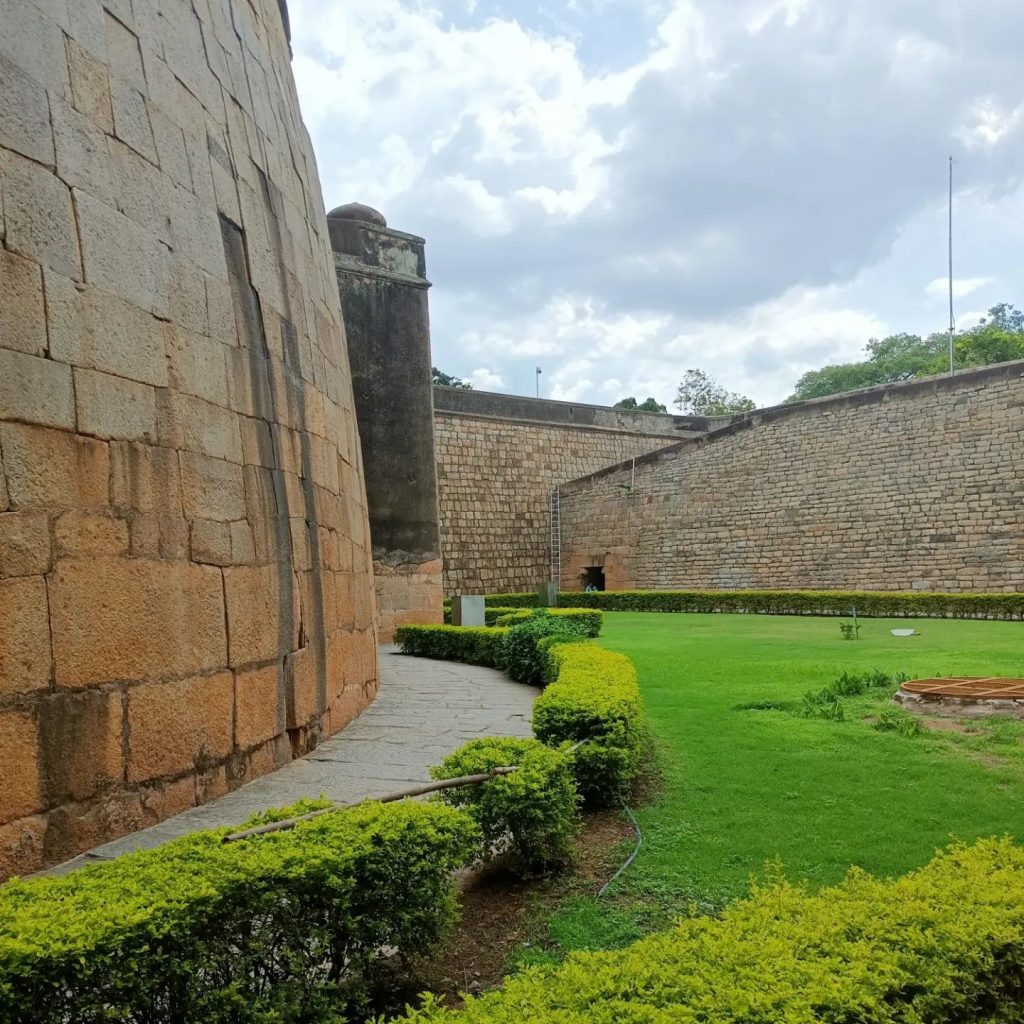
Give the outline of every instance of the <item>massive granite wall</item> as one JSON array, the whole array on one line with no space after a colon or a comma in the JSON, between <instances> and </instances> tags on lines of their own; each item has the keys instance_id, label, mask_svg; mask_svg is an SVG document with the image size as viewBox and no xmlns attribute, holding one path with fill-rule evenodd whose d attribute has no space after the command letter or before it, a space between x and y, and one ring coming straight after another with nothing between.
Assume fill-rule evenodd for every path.
<instances>
[{"instance_id":1,"label":"massive granite wall","mask_svg":"<svg viewBox=\"0 0 1024 1024\"><path fill-rule=\"evenodd\" d=\"M80 0L56 3L5 2L0 27L0 809L0 873L27 872L196 804L284 763L345 723L374 696L377 674L372 582L364 487L340 310L315 164L297 103L278 0Z\"/></svg>"},{"instance_id":2,"label":"massive granite wall","mask_svg":"<svg viewBox=\"0 0 1024 1024\"><path fill-rule=\"evenodd\" d=\"M444 585L446 594L535 591L550 576L551 491L564 482L629 457L644 454L706 430L712 421L701 418L642 413L578 404L439 387L434 390L435 429Z\"/></svg>"},{"instance_id":3,"label":"massive granite wall","mask_svg":"<svg viewBox=\"0 0 1024 1024\"><path fill-rule=\"evenodd\" d=\"M1011 363L976 371L761 411L704 438L685 442L639 460L635 466L614 466L562 487L562 587L572 589L585 566L604 565L609 588L739 588L746 587L897 590L1012 591L1024 589L1024 363Z\"/></svg>"}]
</instances>

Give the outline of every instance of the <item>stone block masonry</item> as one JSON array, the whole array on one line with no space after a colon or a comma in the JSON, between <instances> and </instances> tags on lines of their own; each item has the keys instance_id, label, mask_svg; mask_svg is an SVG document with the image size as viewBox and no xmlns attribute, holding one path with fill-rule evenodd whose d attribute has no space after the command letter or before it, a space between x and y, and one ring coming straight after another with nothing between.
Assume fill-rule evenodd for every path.
<instances>
[{"instance_id":1,"label":"stone block masonry","mask_svg":"<svg viewBox=\"0 0 1024 1024\"><path fill-rule=\"evenodd\" d=\"M276 0L77 0L67 3L5 3L0 32L0 876L27 873L208 800L292 759L342 727L374 697L377 684L376 625L366 502L347 351L315 164L296 100L282 7Z\"/></svg>"},{"instance_id":2,"label":"stone block masonry","mask_svg":"<svg viewBox=\"0 0 1024 1024\"><path fill-rule=\"evenodd\" d=\"M759 411L726 428L643 457L634 468L622 462L562 487L562 588L577 590L582 569L603 565L608 589L737 588L909 590L1008 592L1024 590L1024 363L1014 363Z\"/></svg>"},{"instance_id":3,"label":"stone block masonry","mask_svg":"<svg viewBox=\"0 0 1024 1024\"><path fill-rule=\"evenodd\" d=\"M671 444L681 437L697 436L718 422L705 418L642 413L578 404L439 387L434 389L435 432L445 593L533 592L549 576L551 563L550 491L567 481L632 456L640 456Z\"/></svg>"}]
</instances>

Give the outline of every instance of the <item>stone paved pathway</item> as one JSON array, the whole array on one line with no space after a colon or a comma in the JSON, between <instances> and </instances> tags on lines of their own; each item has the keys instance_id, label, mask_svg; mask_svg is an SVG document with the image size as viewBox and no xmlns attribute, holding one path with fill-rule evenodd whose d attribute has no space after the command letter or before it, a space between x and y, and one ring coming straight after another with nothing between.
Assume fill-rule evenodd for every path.
<instances>
[{"instance_id":1,"label":"stone paved pathway","mask_svg":"<svg viewBox=\"0 0 1024 1024\"><path fill-rule=\"evenodd\" d=\"M322 794L336 801L353 802L429 779L428 768L470 738L489 735L530 736L531 707L538 690L511 681L502 672L480 667L402 656L393 645L381 647L381 686L375 702L344 730L319 745L313 752L216 800L173 817L157 825L106 844L77 857L55 869L59 872L136 849L152 847L188 832L242 822L256 812Z\"/></svg>"}]
</instances>

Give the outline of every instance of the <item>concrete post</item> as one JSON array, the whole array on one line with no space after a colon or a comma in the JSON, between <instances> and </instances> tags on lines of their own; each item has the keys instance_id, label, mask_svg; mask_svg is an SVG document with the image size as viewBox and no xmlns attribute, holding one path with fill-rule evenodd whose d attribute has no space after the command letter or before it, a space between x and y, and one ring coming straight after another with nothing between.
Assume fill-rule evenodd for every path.
<instances>
[{"instance_id":1,"label":"concrete post","mask_svg":"<svg viewBox=\"0 0 1024 1024\"><path fill-rule=\"evenodd\" d=\"M485 598L481 596L473 596L455 595L452 599L452 624L459 626L485 626Z\"/></svg>"},{"instance_id":2,"label":"concrete post","mask_svg":"<svg viewBox=\"0 0 1024 1024\"><path fill-rule=\"evenodd\" d=\"M558 603L558 582L545 582L538 588L538 607L556 607Z\"/></svg>"},{"instance_id":3,"label":"concrete post","mask_svg":"<svg viewBox=\"0 0 1024 1024\"><path fill-rule=\"evenodd\" d=\"M381 640L390 641L397 625L442 622L442 594L438 499L434 445L434 416L424 239L388 228L382 214L362 204L347 204L328 213L328 226L345 326L365 478Z\"/></svg>"}]
</instances>

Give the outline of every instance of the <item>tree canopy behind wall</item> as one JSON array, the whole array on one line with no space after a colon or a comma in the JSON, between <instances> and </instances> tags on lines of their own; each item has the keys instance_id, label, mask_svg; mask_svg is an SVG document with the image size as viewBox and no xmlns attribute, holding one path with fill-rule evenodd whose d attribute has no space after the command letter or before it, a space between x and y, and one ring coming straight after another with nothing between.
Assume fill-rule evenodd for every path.
<instances>
[{"instance_id":1,"label":"tree canopy behind wall","mask_svg":"<svg viewBox=\"0 0 1024 1024\"><path fill-rule=\"evenodd\" d=\"M793 394L787 401L791 402L827 396L868 387L943 373L949 369L947 332L936 332L926 337L903 333L869 341L865 348L866 358L860 361L826 366L804 374L798 381ZM1002 303L993 307L979 323L954 335L954 368L964 369L1024 358L1024 314L1010 304Z\"/></svg>"},{"instance_id":2,"label":"tree canopy behind wall","mask_svg":"<svg viewBox=\"0 0 1024 1024\"><path fill-rule=\"evenodd\" d=\"M433 384L443 386L471 390L473 385L456 376L448 374L440 370L436 367L432 367L432 380Z\"/></svg>"}]
</instances>

